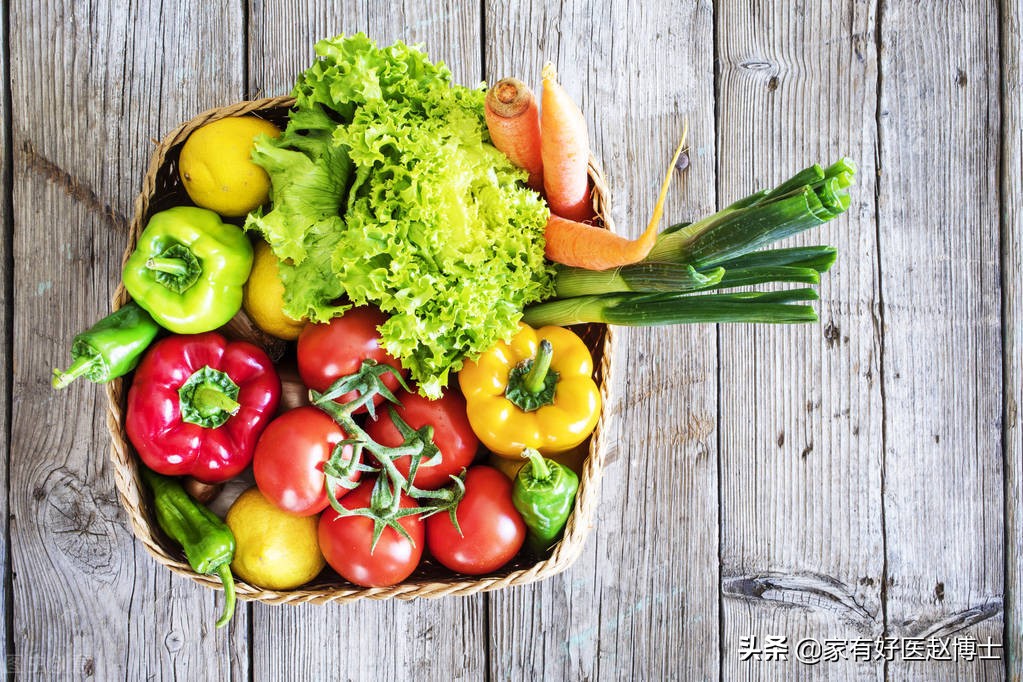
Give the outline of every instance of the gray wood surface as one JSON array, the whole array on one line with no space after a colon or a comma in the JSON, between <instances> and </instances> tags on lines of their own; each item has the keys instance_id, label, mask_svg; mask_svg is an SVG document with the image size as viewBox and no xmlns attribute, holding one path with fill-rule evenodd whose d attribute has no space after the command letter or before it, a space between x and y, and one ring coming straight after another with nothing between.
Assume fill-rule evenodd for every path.
<instances>
[{"instance_id":1,"label":"gray wood surface","mask_svg":"<svg viewBox=\"0 0 1023 682\"><path fill-rule=\"evenodd\" d=\"M723 674L735 680L752 673L760 679L883 679L883 667L875 662L837 661L810 668L793 657L752 667L740 654L741 637L751 637L762 647L770 637L787 636L793 645L802 638L875 639L885 631L880 594L884 561L881 499L882 397L878 373L881 330L876 323L879 304L874 201L877 151L875 117L878 62L873 37L877 18L875 2L833 2L807 3L801 13L792 3L770 3L760 12L727 2L717 16L719 41L718 134L719 154L718 201L723 206L812 163L828 163L848 155L860 166L851 207L843 217L792 241L804 244L831 244L839 249L839 261L821 280L820 324L792 327L720 326L720 397Z\"/></svg>"},{"instance_id":2,"label":"gray wood surface","mask_svg":"<svg viewBox=\"0 0 1023 682\"><path fill-rule=\"evenodd\" d=\"M999 152L998 3L950 3L941 15L916 3L887 3L881 18L880 167L878 218L883 338L881 376L885 416L882 493L885 512L886 613L889 632L904 636L955 633L967 626L977 639L1001 641L1003 632L1002 597L1004 589L1001 364L999 254L999 209L996 160ZM964 669L993 678L1005 670L999 661L930 663L925 674L947 678ZM889 670L894 677L923 679L919 664L896 662Z\"/></svg>"},{"instance_id":3,"label":"gray wood surface","mask_svg":"<svg viewBox=\"0 0 1023 682\"><path fill-rule=\"evenodd\" d=\"M1006 646L1009 657L1016 662L1023 660L1023 546L1023 426L1020 422L1020 409L1023 404L1023 302L1023 211L1019 205L1023 193L1023 1L1011 0L1004 7L1006 13L1001 23L1002 87L1002 137L1001 198L1003 318L1004 398L1003 419L1005 455L1005 505L1006 575L1005 598ZM1023 664L1018 663L1010 670L1014 682L1023 680Z\"/></svg>"},{"instance_id":4,"label":"gray wood surface","mask_svg":"<svg viewBox=\"0 0 1023 682\"><path fill-rule=\"evenodd\" d=\"M12 233L10 184L11 180L11 159L9 134L10 108L9 90L5 86L0 97L0 147L3 151L0 161L0 242L0 263L4 273L0 280L0 296L4 309L0 319L0 397L0 451L9 454L11 376L13 363L11 318L14 310L10 304L12 293L12 262L11 245ZM8 667L11 653L9 646L11 620L7 615L12 605L9 590L10 580L10 560L8 522L8 456L0 470L0 511L4 532L4 540L0 545L0 569L3 587L0 593L0 613L4 613L3 641L0 645L0 654ZM5 13L0 19L0 74L8 75L7 25L8 18Z\"/></svg>"},{"instance_id":5,"label":"gray wood surface","mask_svg":"<svg viewBox=\"0 0 1023 682\"><path fill-rule=\"evenodd\" d=\"M241 35L243 14L237 6L220 11L146 4L136 13L105 3L13 2L10 6L13 177L14 348L10 494L13 586L13 647L8 664L18 677L64 679L165 678L247 679L249 664L247 622L244 608L227 633L213 633L220 597L167 573L134 541L114 491L101 391L89 384L75 385L58 395L48 385L51 367L67 364L69 343L75 333L106 314L119 271L131 207L156 139L198 111L242 96L243 51L241 41L224 41L223 35Z\"/></svg>"},{"instance_id":6,"label":"gray wood surface","mask_svg":"<svg viewBox=\"0 0 1023 682\"><path fill-rule=\"evenodd\" d=\"M590 679L1020 679L1023 668L1023 437L1018 414L1023 383L1022 180L1021 0L931 4L900 0L735 3L717 2L347 2L121 3L12 0L4 6L7 45L0 66L12 95L0 101L0 195L1 399L0 436L9 470L0 469L0 513L9 510L10 555L2 565L6 664L16 679ZM48 387L51 367L66 364L71 337L109 311L132 203L153 146L151 141L207 107L287 92L319 38L362 29L383 45L397 39L423 43L466 85L513 74L538 87L541 63L551 60L590 121L590 139L608 174L616 223L632 236L644 225L683 118L690 118L692 167L671 190L667 219L691 220L811 163L849 154L861 166L850 212L799 242L836 244L841 257L821 283L820 324L793 328L703 327L620 331L610 428L614 436L591 539L575 567L543 583L469 598L293 607L242 605L229 630L212 630L222 599L159 567L135 541L114 493L101 390L85 384L57 394ZM843 660L810 667L795 660L796 641L935 635L1005 642L1011 660L911 663ZM742 638L788 637L788 661L744 661Z\"/></svg>"}]
</instances>

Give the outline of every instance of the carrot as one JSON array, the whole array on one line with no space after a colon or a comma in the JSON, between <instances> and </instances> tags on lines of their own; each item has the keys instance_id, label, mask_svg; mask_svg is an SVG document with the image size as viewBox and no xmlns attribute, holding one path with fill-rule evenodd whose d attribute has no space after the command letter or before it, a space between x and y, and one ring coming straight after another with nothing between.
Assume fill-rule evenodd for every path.
<instances>
[{"instance_id":1,"label":"carrot","mask_svg":"<svg viewBox=\"0 0 1023 682\"><path fill-rule=\"evenodd\" d=\"M540 122L539 108L535 97L526 84L515 78L504 78L496 83L488 92L485 101L485 117L492 143L517 166L529 172L528 184L537 191L543 191Z\"/></svg>"},{"instance_id":2,"label":"carrot","mask_svg":"<svg viewBox=\"0 0 1023 682\"><path fill-rule=\"evenodd\" d=\"M557 73L552 64L548 63L543 67L542 109L541 120L541 149L544 171L544 186L547 200L552 212L564 218L581 221L592 218L593 211L589 190L588 166L589 152L587 127L582 112L557 81Z\"/></svg>"},{"instance_id":3,"label":"carrot","mask_svg":"<svg viewBox=\"0 0 1023 682\"><path fill-rule=\"evenodd\" d=\"M660 193L647 227L637 240L629 240L598 227L566 219L552 213L548 221L545 232L545 253L548 259L566 265L593 270L604 270L638 262L644 259L655 244L666 197L678 158L685 144L688 128L687 122L680 142L674 154L663 181Z\"/></svg>"}]
</instances>

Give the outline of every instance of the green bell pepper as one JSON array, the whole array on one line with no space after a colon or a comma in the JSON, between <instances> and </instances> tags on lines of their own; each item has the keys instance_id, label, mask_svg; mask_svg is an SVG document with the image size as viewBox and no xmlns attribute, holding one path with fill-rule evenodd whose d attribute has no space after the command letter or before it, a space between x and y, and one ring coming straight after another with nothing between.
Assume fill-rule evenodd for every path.
<instances>
[{"instance_id":1,"label":"green bell pepper","mask_svg":"<svg viewBox=\"0 0 1023 682\"><path fill-rule=\"evenodd\" d=\"M154 214L139 239L137 247L125 264L122 277L126 288L133 298L164 327L175 333L188 334L202 333L220 327L231 319L241 308L244 284L248 278L253 263L253 248L241 228L223 222L215 212L196 207L180 206Z\"/></svg>"},{"instance_id":2,"label":"green bell pepper","mask_svg":"<svg viewBox=\"0 0 1023 682\"><path fill-rule=\"evenodd\" d=\"M225 592L225 608L215 625L219 628L227 624L233 615L236 598L234 581L230 566L236 550L236 540L230 528L211 511L191 498L177 479L161 475L140 464L140 475L153 492L156 520L161 529L173 540L181 545L189 564L196 573L207 575L216 574L221 578Z\"/></svg>"},{"instance_id":3,"label":"green bell pepper","mask_svg":"<svg viewBox=\"0 0 1023 682\"><path fill-rule=\"evenodd\" d=\"M544 457L536 449L528 448L522 452L531 460L520 469L513 483L512 503L522 516L527 528L526 546L537 555L543 555L560 539L572 509L579 483L578 477L571 469Z\"/></svg>"},{"instance_id":4,"label":"green bell pepper","mask_svg":"<svg viewBox=\"0 0 1023 682\"><path fill-rule=\"evenodd\" d=\"M122 376L136 367L143 353L161 329L148 313L132 301L96 323L89 329L74 336L71 351L73 364L66 370L53 369L52 388L63 389L81 376L95 383L105 383Z\"/></svg>"}]
</instances>

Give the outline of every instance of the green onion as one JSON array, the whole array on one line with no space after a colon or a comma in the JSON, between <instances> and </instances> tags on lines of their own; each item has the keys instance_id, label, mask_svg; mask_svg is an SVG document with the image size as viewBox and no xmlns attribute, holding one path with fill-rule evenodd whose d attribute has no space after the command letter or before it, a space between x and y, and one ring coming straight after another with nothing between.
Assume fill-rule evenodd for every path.
<instances>
[{"instance_id":1,"label":"green onion","mask_svg":"<svg viewBox=\"0 0 1023 682\"><path fill-rule=\"evenodd\" d=\"M644 261L602 272L559 266L555 278L556 298L527 308L522 321L533 326L602 323L634 326L732 322L780 323L816 322L816 312L806 302L818 299L813 288L723 293L707 293L716 290L776 283L819 284L820 274L829 270L836 260L837 250L827 245L774 249L763 248L768 244L819 225L849 209L848 190L857 168L849 159L842 159L828 167L810 166L772 189L756 192L695 223L677 223L658 235L657 243Z\"/></svg>"},{"instance_id":2,"label":"green onion","mask_svg":"<svg viewBox=\"0 0 1023 682\"><path fill-rule=\"evenodd\" d=\"M808 246L758 251L751 253L720 263L719 267L728 270L732 269L777 266L792 266L815 269L819 274L828 271L835 261L837 256L837 248L830 246Z\"/></svg>"},{"instance_id":3,"label":"green onion","mask_svg":"<svg viewBox=\"0 0 1023 682\"><path fill-rule=\"evenodd\" d=\"M724 289L778 282L790 283L819 284L820 276L817 270L810 268L787 266L761 266L748 268L737 268L726 270L724 276L715 284L703 288L706 289Z\"/></svg>"},{"instance_id":4,"label":"green onion","mask_svg":"<svg viewBox=\"0 0 1023 682\"><path fill-rule=\"evenodd\" d=\"M703 289L723 289L777 282L813 284L818 284L820 280L820 273L825 272L833 265L838 251L831 246L811 246L753 252L725 262L714 268L713 273L724 269L725 275L716 283Z\"/></svg>"},{"instance_id":5,"label":"green onion","mask_svg":"<svg viewBox=\"0 0 1023 682\"><path fill-rule=\"evenodd\" d=\"M555 278L556 298L569 298L574 296L629 292L684 292L710 288L717 284L725 274L725 269L715 268L702 273L691 266L681 266L675 263L663 263L643 262L609 270L597 271L568 267L560 267Z\"/></svg>"},{"instance_id":6,"label":"green onion","mask_svg":"<svg viewBox=\"0 0 1023 682\"><path fill-rule=\"evenodd\" d=\"M720 294L679 294L675 293L594 295L544 302L526 308L522 321L534 327L550 325L562 326L586 323L602 323L633 326L649 326L694 323L748 322L757 323L790 323L813 322L819 319L810 305L794 305L795 302L817 300L817 293L811 288L802 288L770 292L751 292Z\"/></svg>"},{"instance_id":7,"label":"green onion","mask_svg":"<svg viewBox=\"0 0 1023 682\"><path fill-rule=\"evenodd\" d=\"M663 232L646 259L650 261L685 263L700 270L754 252L768 244L817 226L845 211L850 203L847 189L852 183L856 168L850 160L842 159L826 169L816 165L803 170L771 190L755 193L708 217L684 227Z\"/></svg>"}]
</instances>

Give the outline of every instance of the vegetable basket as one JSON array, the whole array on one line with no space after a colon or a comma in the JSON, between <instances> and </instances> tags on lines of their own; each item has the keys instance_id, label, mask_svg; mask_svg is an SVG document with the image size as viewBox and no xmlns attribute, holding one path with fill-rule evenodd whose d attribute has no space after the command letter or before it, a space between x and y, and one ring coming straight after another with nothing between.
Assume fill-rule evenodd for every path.
<instances>
[{"instance_id":1,"label":"vegetable basket","mask_svg":"<svg viewBox=\"0 0 1023 682\"><path fill-rule=\"evenodd\" d=\"M581 552L597 502L605 455L606 409L587 445L588 449L573 510L563 538L547 559L537 562L521 555L497 572L482 576L457 575L426 557L416 571L408 580L390 587L362 588L347 582L328 569L312 582L291 591L271 591L237 581L237 597L275 604L345 602L362 598L385 599L464 595L534 582L567 569ZM222 582L215 576L200 575L192 570L180 550L174 549L155 523L151 497L139 478L139 460L128 440L125 429L125 408L130 376L107 384L107 424L112 440L111 455L119 497L129 515L135 535L157 561L203 585L219 589ZM190 133L206 123L226 117L253 114L283 126L294 100L288 96L243 102L207 111L176 128L156 147L136 201L124 258L128 258L151 214L173 206L192 204L178 177L177 164L180 148ZM611 401L609 396L611 357L611 332L605 324L590 324L576 329L593 355L597 381L605 408ZM612 229L607 207L607 184L596 162L591 157L589 171L593 184L594 209L606 228ZM265 346L273 342L250 327L232 322L222 330L227 336L242 337ZM116 310L130 301L122 284L118 286L112 304Z\"/></svg>"}]
</instances>

